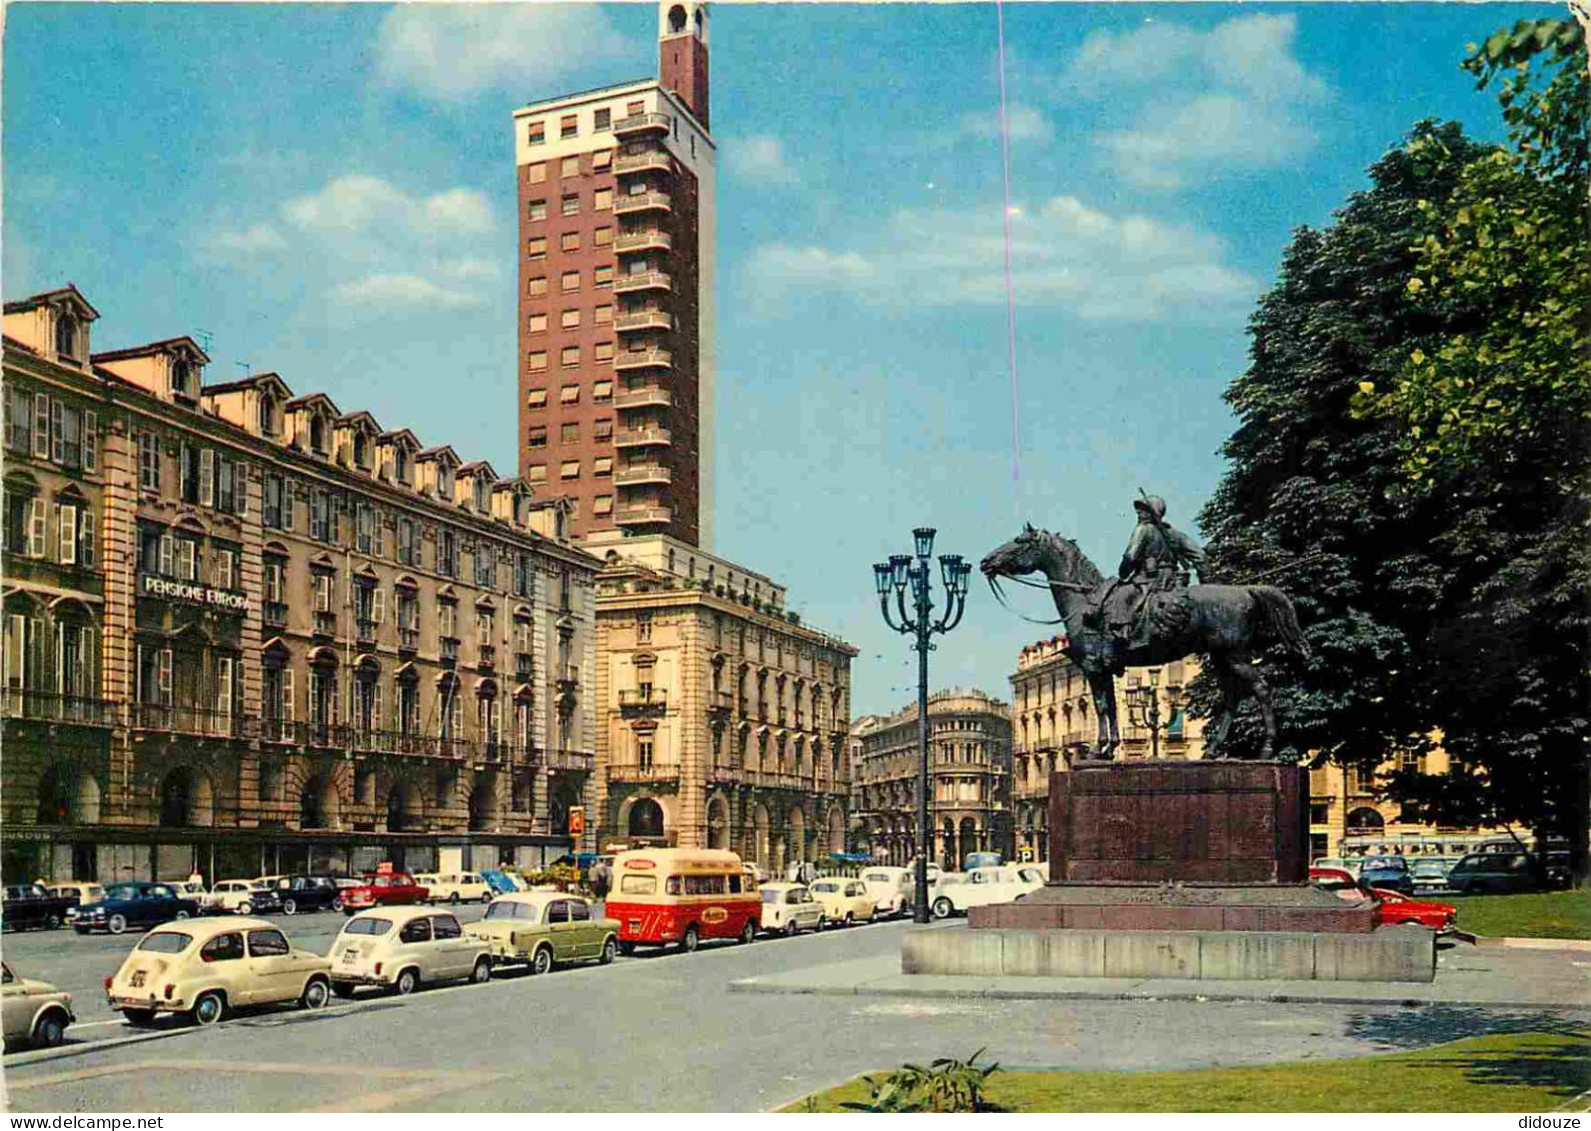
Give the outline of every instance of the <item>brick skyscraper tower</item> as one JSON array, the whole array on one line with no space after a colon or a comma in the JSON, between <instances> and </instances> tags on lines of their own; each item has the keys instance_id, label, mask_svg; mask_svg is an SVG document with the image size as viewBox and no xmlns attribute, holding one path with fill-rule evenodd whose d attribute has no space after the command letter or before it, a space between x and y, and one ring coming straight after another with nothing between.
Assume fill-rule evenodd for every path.
<instances>
[{"instance_id":1,"label":"brick skyscraper tower","mask_svg":"<svg viewBox=\"0 0 1591 1131\"><path fill-rule=\"evenodd\" d=\"M715 147L709 132L707 4L666 0L659 8L659 77L527 105L514 113L520 228L520 471L544 497L565 497L574 504L572 531L579 536L618 528L638 534L664 534L710 549Z\"/></svg>"}]
</instances>

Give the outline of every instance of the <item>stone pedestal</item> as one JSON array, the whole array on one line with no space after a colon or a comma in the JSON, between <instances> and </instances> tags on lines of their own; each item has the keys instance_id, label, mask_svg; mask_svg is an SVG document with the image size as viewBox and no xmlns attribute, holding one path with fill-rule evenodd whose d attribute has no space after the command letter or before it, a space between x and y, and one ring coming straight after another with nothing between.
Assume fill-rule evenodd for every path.
<instances>
[{"instance_id":1,"label":"stone pedestal","mask_svg":"<svg viewBox=\"0 0 1591 1131\"><path fill-rule=\"evenodd\" d=\"M1156 884L1169 881L1197 885L1303 884L1307 879L1308 781L1305 768L1273 762L1159 761L1080 763L1070 771L1050 774L1050 882Z\"/></svg>"}]
</instances>

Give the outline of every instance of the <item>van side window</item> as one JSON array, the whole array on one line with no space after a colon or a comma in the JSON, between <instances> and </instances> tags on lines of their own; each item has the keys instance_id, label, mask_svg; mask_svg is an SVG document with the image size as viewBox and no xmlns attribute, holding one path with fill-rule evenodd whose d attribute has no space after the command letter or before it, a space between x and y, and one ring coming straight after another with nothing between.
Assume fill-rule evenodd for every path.
<instances>
[{"instance_id":1,"label":"van side window","mask_svg":"<svg viewBox=\"0 0 1591 1131\"><path fill-rule=\"evenodd\" d=\"M665 890L666 894L671 895L680 895L682 890L681 877L677 876L671 876L666 879Z\"/></svg>"},{"instance_id":2,"label":"van side window","mask_svg":"<svg viewBox=\"0 0 1591 1131\"><path fill-rule=\"evenodd\" d=\"M742 890L742 876L738 874L728 877L728 891L732 894L739 894Z\"/></svg>"},{"instance_id":3,"label":"van side window","mask_svg":"<svg viewBox=\"0 0 1591 1131\"><path fill-rule=\"evenodd\" d=\"M625 875L620 878L619 888L620 894L637 895L655 895L657 888L657 880L655 876L635 875Z\"/></svg>"}]
</instances>

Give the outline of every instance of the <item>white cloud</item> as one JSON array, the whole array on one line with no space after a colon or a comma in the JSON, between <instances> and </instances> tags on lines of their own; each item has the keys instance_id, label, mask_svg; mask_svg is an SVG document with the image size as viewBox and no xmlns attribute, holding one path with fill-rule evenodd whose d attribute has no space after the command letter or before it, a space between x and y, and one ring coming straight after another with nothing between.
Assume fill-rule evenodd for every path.
<instances>
[{"instance_id":1,"label":"white cloud","mask_svg":"<svg viewBox=\"0 0 1591 1131\"><path fill-rule=\"evenodd\" d=\"M1286 166L1315 146L1318 139L1305 108L1330 94L1328 86L1299 62L1293 52L1297 18L1289 14L1256 13L1233 17L1204 32L1175 23L1153 22L1129 32L1098 31L1087 36L1061 79L1068 95L1110 101L1120 121L1095 133L1093 141L1120 174L1140 187L1171 189L1201 177Z\"/></svg>"},{"instance_id":2,"label":"white cloud","mask_svg":"<svg viewBox=\"0 0 1591 1131\"><path fill-rule=\"evenodd\" d=\"M489 232L493 226L490 205L483 192L458 187L425 197L412 196L382 178L363 174L351 174L332 179L322 190L289 200L282 208L283 216L293 225L305 231L331 235L352 235L378 231L383 241L406 235L421 238L448 238Z\"/></svg>"},{"instance_id":3,"label":"white cloud","mask_svg":"<svg viewBox=\"0 0 1591 1131\"><path fill-rule=\"evenodd\" d=\"M774 185L792 185L798 182L796 170L787 158L780 140L773 135L756 135L730 142L726 147L726 164L730 172L748 181Z\"/></svg>"},{"instance_id":4,"label":"white cloud","mask_svg":"<svg viewBox=\"0 0 1591 1131\"><path fill-rule=\"evenodd\" d=\"M1051 124L1041 111L1031 106L1016 104L1007 106L1006 123L1008 136L1013 141L1046 141L1054 134ZM975 112L964 114L959 121L957 133L961 136L997 140L1000 136L1000 121L998 109L985 112Z\"/></svg>"},{"instance_id":5,"label":"white cloud","mask_svg":"<svg viewBox=\"0 0 1591 1131\"><path fill-rule=\"evenodd\" d=\"M452 233L477 233L490 231L492 227L491 210L485 194L472 190L454 188L427 198L424 202L425 218L439 228Z\"/></svg>"},{"instance_id":6,"label":"white cloud","mask_svg":"<svg viewBox=\"0 0 1591 1131\"><path fill-rule=\"evenodd\" d=\"M1091 321L1134 322L1217 318L1243 309L1260 289L1260 282L1228 263L1227 245L1213 233L1140 215L1107 213L1065 194L1029 210L1015 210L1012 219L1013 294L1020 306L1059 309ZM775 244L759 249L750 263L752 291L759 310L774 310L805 294L836 290L876 305L934 307L1002 304L1005 300L1003 225L999 211L906 210L896 214L879 243L865 249L843 250Z\"/></svg>"},{"instance_id":7,"label":"white cloud","mask_svg":"<svg viewBox=\"0 0 1591 1131\"><path fill-rule=\"evenodd\" d=\"M438 305L452 307L478 305L482 298L471 293L444 288L422 277L411 274L376 274L340 284L333 291L334 297L343 302L357 305L387 307L405 305Z\"/></svg>"},{"instance_id":8,"label":"white cloud","mask_svg":"<svg viewBox=\"0 0 1591 1131\"><path fill-rule=\"evenodd\" d=\"M241 230L227 229L218 230L202 237L201 242L206 250L223 257L230 255L250 255L279 250L286 246L286 242L274 226L266 223L256 223Z\"/></svg>"},{"instance_id":9,"label":"white cloud","mask_svg":"<svg viewBox=\"0 0 1591 1131\"><path fill-rule=\"evenodd\" d=\"M600 5L569 3L407 4L394 5L383 17L375 42L377 76L388 86L407 89L425 98L453 103L485 90L558 89L563 78L581 66L629 57L631 47L612 26Z\"/></svg>"},{"instance_id":10,"label":"white cloud","mask_svg":"<svg viewBox=\"0 0 1591 1131\"><path fill-rule=\"evenodd\" d=\"M470 280L496 278L499 266L489 260L473 257L465 257L444 262L440 266L442 271L454 278L462 280Z\"/></svg>"}]
</instances>

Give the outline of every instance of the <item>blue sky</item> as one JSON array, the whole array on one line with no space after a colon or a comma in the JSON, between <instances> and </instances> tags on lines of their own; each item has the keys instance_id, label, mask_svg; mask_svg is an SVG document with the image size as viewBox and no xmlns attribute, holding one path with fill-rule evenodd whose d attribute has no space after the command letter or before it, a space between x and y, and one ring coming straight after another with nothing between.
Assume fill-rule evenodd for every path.
<instances>
[{"instance_id":1,"label":"blue sky","mask_svg":"<svg viewBox=\"0 0 1591 1131\"><path fill-rule=\"evenodd\" d=\"M712 12L712 120L720 146L717 551L784 581L807 621L856 643L854 710L891 710L915 694L913 657L877 617L869 563L907 548L913 525L937 525L942 549L977 559L1027 521L1069 534L1109 569L1132 525L1130 501L1139 485L1168 497L1173 522L1188 523L1223 471L1217 449L1234 424L1219 395L1245 362L1245 322L1296 226L1321 224L1364 180L1364 169L1422 117L1459 119L1480 137L1502 136L1494 101L1457 68L1466 44L1546 5L1110 5L1018 3L1005 7L1021 443L1015 483L1006 350L995 9L988 5L722 4ZM97 349L208 330L214 381L273 368L299 392L315 390L512 474L515 464L515 219L511 111L533 100L655 73L654 6L9 4L4 47L4 294L10 299L72 279L101 310ZM964 622L932 658L935 685L978 685L1005 698L1018 648L1044 630L1021 623L976 587Z\"/></svg>"}]
</instances>

